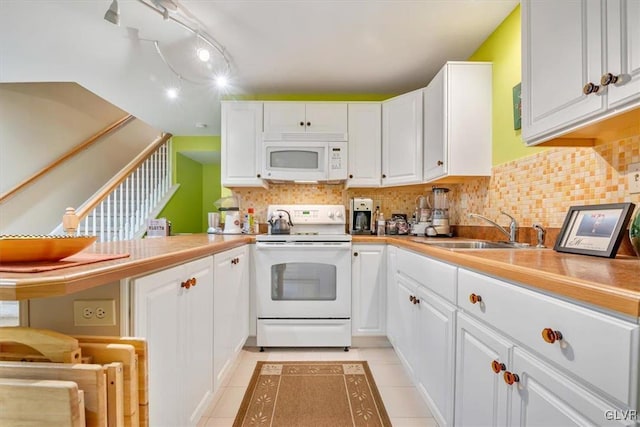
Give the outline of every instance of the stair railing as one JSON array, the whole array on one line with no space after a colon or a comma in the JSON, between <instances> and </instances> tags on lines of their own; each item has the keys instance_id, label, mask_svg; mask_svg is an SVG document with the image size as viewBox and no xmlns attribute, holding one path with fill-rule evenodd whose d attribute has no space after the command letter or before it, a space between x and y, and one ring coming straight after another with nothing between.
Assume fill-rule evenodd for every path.
<instances>
[{"instance_id":1,"label":"stair railing","mask_svg":"<svg viewBox=\"0 0 640 427\"><path fill-rule=\"evenodd\" d=\"M80 220L77 233L81 235L97 235L99 241L113 241L140 238L145 233L147 220L154 217L178 188L172 184L171 134L164 134L159 137L126 166L85 203L76 210L76 214ZM62 233L61 224L52 234Z\"/></svg>"}]
</instances>

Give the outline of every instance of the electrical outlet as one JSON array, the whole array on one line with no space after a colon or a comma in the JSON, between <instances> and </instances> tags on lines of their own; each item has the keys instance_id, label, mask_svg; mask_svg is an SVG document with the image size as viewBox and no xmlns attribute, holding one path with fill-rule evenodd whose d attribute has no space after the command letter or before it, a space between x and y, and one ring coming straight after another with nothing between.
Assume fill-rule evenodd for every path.
<instances>
[{"instance_id":1,"label":"electrical outlet","mask_svg":"<svg viewBox=\"0 0 640 427\"><path fill-rule=\"evenodd\" d=\"M640 193L640 163L629 164L627 178L628 182L629 194L635 194Z\"/></svg>"},{"instance_id":2,"label":"electrical outlet","mask_svg":"<svg viewBox=\"0 0 640 427\"><path fill-rule=\"evenodd\" d=\"M115 299L101 299L99 300L76 300L73 302L74 306L74 326L115 326Z\"/></svg>"}]
</instances>

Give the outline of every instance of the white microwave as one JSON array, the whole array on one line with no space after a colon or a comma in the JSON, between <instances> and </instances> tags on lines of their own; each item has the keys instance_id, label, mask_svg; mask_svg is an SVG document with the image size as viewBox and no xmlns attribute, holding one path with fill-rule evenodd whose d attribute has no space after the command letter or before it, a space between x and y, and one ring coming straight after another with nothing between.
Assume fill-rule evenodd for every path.
<instances>
[{"instance_id":1,"label":"white microwave","mask_svg":"<svg viewBox=\"0 0 640 427\"><path fill-rule=\"evenodd\" d=\"M280 142L263 142L263 159L262 178L267 180L276 181L315 182L338 181L347 180L347 142L278 141Z\"/></svg>"}]
</instances>

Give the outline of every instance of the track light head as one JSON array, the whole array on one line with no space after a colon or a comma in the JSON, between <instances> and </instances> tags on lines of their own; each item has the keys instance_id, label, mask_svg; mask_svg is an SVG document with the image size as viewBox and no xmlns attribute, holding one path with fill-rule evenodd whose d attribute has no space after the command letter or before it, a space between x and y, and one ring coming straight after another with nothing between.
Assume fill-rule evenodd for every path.
<instances>
[{"instance_id":1,"label":"track light head","mask_svg":"<svg viewBox=\"0 0 640 427\"><path fill-rule=\"evenodd\" d=\"M119 26L120 20L119 7L118 0L113 0L109 8L106 12L103 18L107 21Z\"/></svg>"}]
</instances>

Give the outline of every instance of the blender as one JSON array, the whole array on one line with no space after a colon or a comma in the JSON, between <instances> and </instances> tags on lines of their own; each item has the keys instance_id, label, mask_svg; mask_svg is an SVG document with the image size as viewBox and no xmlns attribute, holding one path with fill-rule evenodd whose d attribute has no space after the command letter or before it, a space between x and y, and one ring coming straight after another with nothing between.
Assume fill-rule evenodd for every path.
<instances>
[{"instance_id":1,"label":"blender","mask_svg":"<svg viewBox=\"0 0 640 427\"><path fill-rule=\"evenodd\" d=\"M433 201L432 224L435 229L438 236L452 236L449 223L449 202L447 193L449 192L449 188L439 187L433 187Z\"/></svg>"},{"instance_id":2,"label":"blender","mask_svg":"<svg viewBox=\"0 0 640 427\"><path fill-rule=\"evenodd\" d=\"M427 197L421 195L416 198L416 207L414 215L414 222L411 227L411 234L419 236L425 235L425 232L428 227L431 226L431 217L432 213L431 206Z\"/></svg>"}]
</instances>

